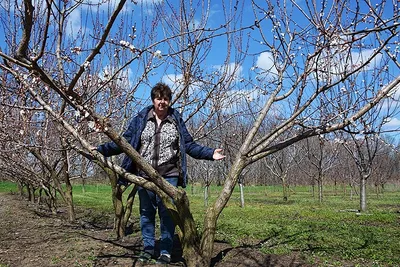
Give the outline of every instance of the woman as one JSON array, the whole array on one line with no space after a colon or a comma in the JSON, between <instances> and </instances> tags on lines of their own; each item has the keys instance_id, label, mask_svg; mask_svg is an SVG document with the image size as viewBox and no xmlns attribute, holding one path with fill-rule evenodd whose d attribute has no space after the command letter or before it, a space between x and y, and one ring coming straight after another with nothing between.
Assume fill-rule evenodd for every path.
<instances>
[{"instance_id":1,"label":"woman","mask_svg":"<svg viewBox=\"0 0 400 267\"><path fill-rule=\"evenodd\" d=\"M153 105L145 108L139 112L137 116L133 118L127 130L123 135L127 140L153 168L170 183L175 186L179 186L186 187L187 179L187 162L186 153L195 159L222 160L225 156L221 153L223 149L214 149L197 144L189 133L181 116L178 111L170 107L172 92L168 85L162 83L158 83L151 89L151 97ZM140 223L144 247L139 259L144 262L151 261L155 253L154 249L155 245L155 215L158 207L160 222L161 237L160 244L160 255L157 261L160 264L167 264L170 262L175 226L167 210L159 197L152 192L139 186L138 191L140 203ZM110 156L122 153L122 151L115 143L111 142L99 146L97 150L105 156ZM126 156L121 166L130 172L146 178L146 174L136 168L131 159ZM127 181L119 181L123 183Z\"/></svg>"}]
</instances>

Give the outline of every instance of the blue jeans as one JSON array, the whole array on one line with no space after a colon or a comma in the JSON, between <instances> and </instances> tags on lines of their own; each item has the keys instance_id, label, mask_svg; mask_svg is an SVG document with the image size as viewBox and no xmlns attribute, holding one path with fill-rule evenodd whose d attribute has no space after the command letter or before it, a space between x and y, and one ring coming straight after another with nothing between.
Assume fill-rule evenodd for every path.
<instances>
[{"instance_id":1,"label":"blue jeans","mask_svg":"<svg viewBox=\"0 0 400 267\"><path fill-rule=\"evenodd\" d=\"M175 226L171 217L168 211L163 204L161 199L151 191L139 186L138 191L140 203L140 223L142 236L144 244L144 250L154 254L155 240L155 216L157 208L160 219L161 240L160 241L160 254L167 254L171 255L173 244L173 239L175 231ZM170 178L165 178L169 183L176 187L178 182L178 177L168 177Z\"/></svg>"}]
</instances>

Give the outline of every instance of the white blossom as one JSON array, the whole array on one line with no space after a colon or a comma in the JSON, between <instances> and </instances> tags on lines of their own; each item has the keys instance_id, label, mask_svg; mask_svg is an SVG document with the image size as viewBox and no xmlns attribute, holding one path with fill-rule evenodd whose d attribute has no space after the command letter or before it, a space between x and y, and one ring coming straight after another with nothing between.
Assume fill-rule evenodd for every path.
<instances>
[{"instance_id":1,"label":"white blossom","mask_svg":"<svg viewBox=\"0 0 400 267\"><path fill-rule=\"evenodd\" d=\"M95 122L93 121L89 121L88 123L88 127L93 130L94 128L95 130Z\"/></svg>"},{"instance_id":2,"label":"white blossom","mask_svg":"<svg viewBox=\"0 0 400 267\"><path fill-rule=\"evenodd\" d=\"M158 59L162 59L162 55L160 50L158 50L154 52L154 56L158 58Z\"/></svg>"},{"instance_id":3,"label":"white blossom","mask_svg":"<svg viewBox=\"0 0 400 267\"><path fill-rule=\"evenodd\" d=\"M82 48L80 47L74 47L72 48L71 49L71 53L79 55L82 50Z\"/></svg>"},{"instance_id":4,"label":"white blossom","mask_svg":"<svg viewBox=\"0 0 400 267\"><path fill-rule=\"evenodd\" d=\"M85 69L91 68L90 67L90 62L88 61L86 61L83 65Z\"/></svg>"},{"instance_id":5,"label":"white blossom","mask_svg":"<svg viewBox=\"0 0 400 267\"><path fill-rule=\"evenodd\" d=\"M126 41L122 40L121 39L120 44L125 47L129 47L130 43Z\"/></svg>"}]
</instances>

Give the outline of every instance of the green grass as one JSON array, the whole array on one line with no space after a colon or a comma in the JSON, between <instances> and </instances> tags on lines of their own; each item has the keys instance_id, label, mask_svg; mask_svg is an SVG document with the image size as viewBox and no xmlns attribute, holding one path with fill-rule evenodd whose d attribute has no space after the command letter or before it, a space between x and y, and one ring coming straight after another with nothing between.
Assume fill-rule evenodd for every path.
<instances>
[{"instance_id":1,"label":"green grass","mask_svg":"<svg viewBox=\"0 0 400 267\"><path fill-rule=\"evenodd\" d=\"M312 264L323 266L400 266L400 188L395 186L388 186L384 194L377 196L371 187L367 197L368 211L360 214L351 210L359 209L359 200L356 194L351 200L348 189L346 195L342 189L336 196L332 187L326 187L324 193L324 201L320 204L317 197L313 198L310 187L293 187L288 201L283 201L281 188L277 186L250 186L245 188L245 208L240 208L240 192L236 189L219 219L216 240L228 242L234 246L253 246L266 253L279 254L290 254L294 252L302 255ZM74 200L77 205L112 214L111 188L106 185L86 185L84 194L80 185L74 187ZM202 227L205 210L203 197L204 193L202 187L198 186L194 188L186 188L191 204L191 209L200 230ZM221 188L211 187L209 204L214 202ZM13 191L13 185L0 183L0 191ZM134 205L132 216L138 217L137 199Z\"/></svg>"},{"instance_id":2,"label":"green grass","mask_svg":"<svg viewBox=\"0 0 400 267\"><path fill-rule=\"evenodd\" d=\"M368 211L362 214L348 211L360 208L358 196L354 196L352 201L349 195L344 195L342 191L337 192L341 195L334 196L333 188L325 188L324 201L320 204L317 198L313 198L309 187L297 187L286 202L282 200L282 192L280 187L250 187L245 187L245 208L240 208L240 196L238 190L234 192L227 206L221 214L218 225L217 240L226 241L235 246L242 246L253 245L260 248L264 253L283 254L289 254L293 252L302 253L312 264L318 259L318 264L325 263L329 266L343 266L344 262L357 266L400 266L400 188L390 188L382 195L378 196L371 191L367 197ZM202 192L198 189L192 196L188 188L192 211L201 225L205 210ZM210 203L217 197L218 188L211 188L212 199Z\"/></svg>"},{"instance_id":3,"label":"green grass","mask_svg":"<svg viewBox=\"0 0 400 267\"><path fill-rule=\"evenodd\" d=\"M112 212L113 206L111 194L111 187L107 185L97 185L85 185L85 192L83 192L81 185L75 185L73 189L74 194L73 195L75 204L81 206L105 212L108 211Z\"/></svg>"},{"instance_id":4,"label":"green grass","mask_svg":"<svg viewBox=\"0 0 400 267\"><path fill-rule=\"evenodd\" d=\"M15 183L6 181L0 181L0 192L9 192L14 193L18 191L17 185Z\"/></svg>"}]
</instances>

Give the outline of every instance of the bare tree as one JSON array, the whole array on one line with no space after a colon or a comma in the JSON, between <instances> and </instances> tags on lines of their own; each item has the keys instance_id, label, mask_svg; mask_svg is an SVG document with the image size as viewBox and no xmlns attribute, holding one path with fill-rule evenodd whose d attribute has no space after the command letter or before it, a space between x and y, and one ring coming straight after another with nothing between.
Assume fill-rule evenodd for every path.
<instances>
[{"instance_id":1,"label":"bare tree","mask_svg":"<svg viewBox=\"0 0 400 267\"><path fill-rule=\"evenodd\" d=\"M379 143L377 138L373 135L363 135L362 137L358 137L351 135L350 142L344 142L343 144L355 162L358 169L359 175L359 182L360 186L359 190L360 198L360 211L366 211L367 207L366 196L367 179L371 176L373 169L373 163L376 156L378 152L379 147Z\"/></svg>"},{"instance_id":2,"label":"bare tree","mask_svg":"<svg viewBox=\"0 0 400 267\"><path fill-rule=\"evenodd\" d=\"M399 163L397 159L398 152L392 143L389 143L383 139L381 141L382 149L382 153L377 155L374 162L373 171L371 176L374 180L375 191L378 198L382 194L384 194L386 184L393 181L397 172L399 168Z\"/></svg>"},{"instance_id":3,"label":"bare tree","mask_svg":"<svg viewBox=\"0 0 400 267\"><path fill-rule=\"evenodd\" d=\"M335 196L337 193L338 184L341 184L343 189L343 196L347 196L347 188L350 187L350 191L349 193L351 201L354 195L358 193L356 186L357 180L357 172L355 164L351 157L345 149L341 144L342 141L338 138L335 138L333 142L336 144L336 148L338 152L336 161L334 166L328 172L328 174L331 178L334 184L335 190Z\"/></svg>"},{"instance_id":4,"label":"bare tree","mask_svg":"<svg viewBox=\"0 0 400 267\"><path fill-rule=\"evenodd\" d=\"M25 0L22 5L13 9L3 6L7 11L2 19L3 29L7 29L7 49L0 52L4 61L0 66L7 80L17 81L22 91L29 95L66 129L74 149L87 153L112 176L118 175L137 185L153 191L162 198L178 227L185 257L189 266L209 266L211 259L218 218L230 198L244 168L301 140L341 130L357 122L399 87L400 77L392 74L398 72L399 64L387 45L393 44L398 34L398 10L385 17L381 10L388 7L395 11L394 3L384 2L377 8L360 1L355 5L345 1L321 4L307 2L303 7L294 1L268 1L261 5L254 2L236 2L231 6L225 6L225 21L221 27L209 29L206 18L198 27L190 28L191 15L173 17L180 19L179 30L172 31L164 25L170 21L158 11L152 19L143 16L141 29L133 31L131 17L122 11L127 2L122 0L115 4L107 19L95 25L91 35L81 27L81 39L64 35L72 12L84 6L82 2L46 2L34 8L32 1ZM140 87L146 85L153 70L166 70L170 62L179 66L183 76L181 86L176 87L182 105L188 117L205 125L216 117L214 104L219 102L218 109L227 109L226 101L239 94L232 89L237 86L252 92L255 97L249 99L249 106L254 111L250 130L245 133L239 149L232 159L232 163L220 194L214 203L208 206L202 233L198 231L189 208L189 201L184 190L171 186L149 166L120 134L122 128L112 127L118 114L127 119L135 97L134 92ZM92 141L80 132L83 123L102 133L117 144L134 163L148 175L148 180L128 173L115 162L104 158L95 151L90 151ZM216 72L198 72L193 59L198 55L190 46L194 45L198 47L222 36L227 36L228 49L235 47L234 65L228 65L230 57L224 57L222 67ZM252 74L241 83L237 78L239 66L249 54L243 36L256 41L257 58ZM121 81L124 71L134 62L139 62L133 85L129 84L129 91ZM206 11L210 8L206 2L188 3L181 1L178 14L172 8L171 15L182 14L198 4ZM255 19L247 26L242 24L241 12L244 5L253 7ZM15 17L23 22L21 32L15 28L10 31L4 26ZM161 9L173 6L167 0L155 5ZM277 118L274 127L265 127L271 117ZM111 65L115 69L102 75L104 65ZM160 26L164 26L165 37L156 35ZM68 111L75 111L80 122L73 120ZM328 117L320 117L321 102ZM48 91L54 93L58 100L46 97ZM120 26L121 31L112 31L114 25ZM383 83L370 87L378 79ZM159 48L168 48L168 54ZM168 58L163 66L162 58ZM189 44L184 47L174 44ZM371 77L371 66L375 69ZM192 73L199 74L194 79ZM78 39L81 45L75 45Z\"/></svg>"},{"instance_id":5,"label":"bare tree","mask_svg":"<svg viewBox=\"0 0 400 267\"><path fill-rule=\"evenodd\" d=\"M302 161L304 165L300 167L305 174L313 179L312 183L313 189L313 197L314 195L314 181L316 181L318 190L318 198L321 203L323 200L323 183L330 169L334 167L338 155L337 144L330 140L325 139L323 135L320 135L313 138L310 138L301 143L305 146L303 150L306 154L307 162Z\"/></svg>"},{"instance_id":6,"label":"bare tree","mask_svg":"<svg viewBox=\"0 0 400 267\"><path fill-rule=\"evenodd\" d=\"M289 197L289 192L290 178L289 174L291 169L296 166L302 164L302 159L298 153L298 147L292 146L281 150L278 152L271 155L267 158L265 158L266 167L270 170L271 173L281 181L283 192L283 201L287 201Z\"/></svg>"}]
</instances>

